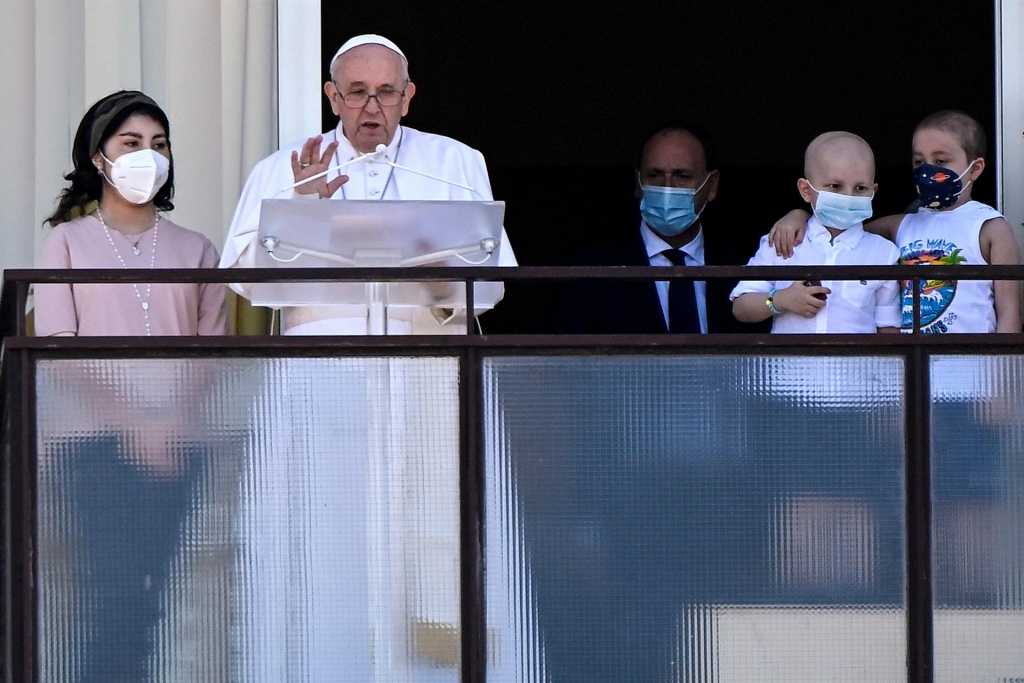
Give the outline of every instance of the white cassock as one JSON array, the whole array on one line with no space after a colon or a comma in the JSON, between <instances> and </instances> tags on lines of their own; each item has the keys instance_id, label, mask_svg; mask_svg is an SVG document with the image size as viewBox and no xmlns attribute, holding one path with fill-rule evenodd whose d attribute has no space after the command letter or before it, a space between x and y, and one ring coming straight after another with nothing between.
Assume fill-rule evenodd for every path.
<instances>
[{"instance_id":1,"label":"white cassock","mask_svg":"<svg viewBox=\"0 0 1024 683\"><path fill-rule=\"evenodd\" d=\"M302 683L343 679L391 683L456 683L459 630L458 363L452 359L383 358L291 359L276 361L267 370L262 393L252 411L254 439L248 451L240 529L239 624L235 627L240 677L256 683ZM487 200L492 195L482 154L456 141L400 126L386 154L390 161L474 188ZM294 182L289 155L304 144L299 141L257 164L246 184L223 251L221 267L253 267L261 202ZM480 200L480 195L380 163L357 162L341 170L351 178L332 199ZM287 334L367 334L367 308L362 306L285 308L282 324ZM388 328L391 334L440 334L465 332L464 315L445 324L441 311L426 308L390 310ZM343 136L333 166L360 155ZM499 265L515 266L515 258L503 231ZM324 134L324 147L337 139L337 131Z\"/></svg>"},{"instance_id":2,"label":"white cassock","mask_svg":"<svg viewBox=\"0 0 1024 683\"><path fill-rule=\"evenodd\" d=\"M326 176L329 180L346 173L350 179L331 199L390 200L493 200L484 158L480 152L448 137L421 132L406 126L399 126L385 154L389 161L478 190L479 196L462 188L374 161L358 162ZM243 189L222 253L220 267L254 267L255 247L262 200L305 196L279 192L295 182L290 160L292 152L301 150L305 141L298 141L267 157L256 166ZM363 306L321 306L284 308L282 323L284 334L318 335L367 333L367 308ZM451 334L465 332L463 315L453 319L445 309L419 308L389 311L388 328L390 334ZM340 141L332 167L361 156L340 132L340 127L323 135L322 149L336 140ZM503 229L498 266L514 266L518 263ZM245 296L245 288L235 284L234 289Z\"/></svg>"}]
</instances>

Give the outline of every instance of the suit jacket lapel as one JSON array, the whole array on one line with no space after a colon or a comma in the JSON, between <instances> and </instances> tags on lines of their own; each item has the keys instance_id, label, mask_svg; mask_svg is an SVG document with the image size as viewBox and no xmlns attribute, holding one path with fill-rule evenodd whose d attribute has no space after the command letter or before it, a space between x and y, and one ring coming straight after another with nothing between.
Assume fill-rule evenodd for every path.
<instances>
[{"instance_id":1,"label":"suit jacket lapel","mask_svg":"<svg viewBox=\"0 0 1024 683\"><path fill-rule=\"evenodd\" d=\"M668 331L657 290L655 281L630 283L636 287L638 303L650 327L651 332L658 332L663 333ZM646 247L640 229L639 220L634 231L626 261L628 265L646 266L650 265Z\"/></svg>"}]
</instances>

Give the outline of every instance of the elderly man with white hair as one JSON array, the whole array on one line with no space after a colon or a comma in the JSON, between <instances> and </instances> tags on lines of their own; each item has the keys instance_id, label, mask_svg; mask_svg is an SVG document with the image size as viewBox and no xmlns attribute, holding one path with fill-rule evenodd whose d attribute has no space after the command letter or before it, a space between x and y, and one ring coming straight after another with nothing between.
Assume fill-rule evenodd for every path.
<instances>
[{"instance_id":1,"label":"elderly man with white hair","mask_svg":"<svg viewBox=\"0 0 1024 683\"><path fill-rule=\"evenodd\" d=\"M339 49L330 66L330 78L323 87L334 114L341 120L334 130L287 146L260 162L249 177L238 204L222 254L220 267L252 267L255 262L255 245L262 199L288 197L281 190L386 145L384 158L407 168L403 170L369 158L338 170L294 188L292 197L344 200L488 200L493 199L483 154L449 137L419 131L401 124L417 89L409 77L407 58L395 43L381 36L369 34L353 37ZM362 306L285 308L281 326L285 334L367 334L367 308ZM426 308L389 312L388 329L390 334L434 334L464 331L448 310ZM516 266L514 255L503 230L498 265ZM406 169L414 169L450 182L429 178Z\"/></svg>"},{"instance_id":2,"label":"elderly man with white hair","mask_svg":"<svg viewBox=\"0 0 1024 683\"><path fill-rule=\"evenodd\" d=\"M241 681L454 681L458 679L459 618L459 478L458 361L453 358L341 358L283 358L265 364L265 387L250 411L253 435L243 476L239 527L238 620L233 629ZM246 184L223 253L221 267L253 267L261 200L281 195L281 190L385 145L389 161L451 182L435 180L379 162L360 161L294 188L292 196L312 201L375 200L469 200L492 197L482 154L450 138L418 131L401 124L416 89L409 79L405 57L395 44L381 36L366 35L347 41L333 60L325 92L340 120L336 129L282 149L259 163ZM286 334L367 334L366 306L287 307L282 322ZM437 334L465 328L459 319L426 307L409 314L388 312L390 333ZM515 265L515 259L503 234L499 265Z\"/></svg>"}]
</instances>

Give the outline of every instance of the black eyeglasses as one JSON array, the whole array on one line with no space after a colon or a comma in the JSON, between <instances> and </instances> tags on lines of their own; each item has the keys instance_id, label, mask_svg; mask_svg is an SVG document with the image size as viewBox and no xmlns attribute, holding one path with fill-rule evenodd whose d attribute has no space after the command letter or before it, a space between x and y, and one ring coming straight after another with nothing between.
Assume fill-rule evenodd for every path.
<instances>
[{"instance_id":1,"label":"black eyeglasses","mask_svg":"<svg viewBox=\"0 0 1024 683\"><path fill-rule=\"evenodd\" d=\"M360 109L366 106L371 98L375 98L380 106L385 107L390 107L395 106L401 103L405 95L405 90L397 90L389 88L382 89L373 94L363 90L359 90L344 94L341 93L336 82L332 81L338 89L339 95L346 107L356 109Z\"/></svg>"}]
</instances>

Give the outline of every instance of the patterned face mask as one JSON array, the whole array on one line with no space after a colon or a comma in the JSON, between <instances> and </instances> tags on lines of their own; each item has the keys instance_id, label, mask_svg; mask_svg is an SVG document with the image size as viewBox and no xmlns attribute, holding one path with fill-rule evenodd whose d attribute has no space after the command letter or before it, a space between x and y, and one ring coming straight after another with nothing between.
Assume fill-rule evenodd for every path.
<instances>
[{"instance_id":1,"label":"patterned face mask","mask_svg":"<svg viewBox=\"0 0 1024 683\"><path fill-rule=\"evenodd\" d=\"M963 184L962 179L973 167L977 160L970 163L965 171L958 175L951 169L931 164L923 164L914 170L914 180L923 205L928 208L937 209L949 208L955 203L971 181Z\"/></svg>"}]
</instances>

